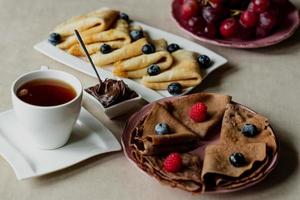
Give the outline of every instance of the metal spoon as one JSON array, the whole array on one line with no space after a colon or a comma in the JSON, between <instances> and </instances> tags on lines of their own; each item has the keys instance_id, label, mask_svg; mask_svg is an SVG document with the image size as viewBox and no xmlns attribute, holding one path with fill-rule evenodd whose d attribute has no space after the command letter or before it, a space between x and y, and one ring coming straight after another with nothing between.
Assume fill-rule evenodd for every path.
<instances>
[{"instance_id":1,"label":"metal spoon","mask_svg":"<svg viewBox=\"0 0 300 200\"><path fill-rule=\"evenodd\" d=\"M83 49L85 53L88 58L88 59L94 70L96 74L100 84L101 86L102 82L102 81L93 62L89 54L83 41L78 31L76 30L74 30L78 40L80 44L82 49Z\"/></svg>"}]
</instances>

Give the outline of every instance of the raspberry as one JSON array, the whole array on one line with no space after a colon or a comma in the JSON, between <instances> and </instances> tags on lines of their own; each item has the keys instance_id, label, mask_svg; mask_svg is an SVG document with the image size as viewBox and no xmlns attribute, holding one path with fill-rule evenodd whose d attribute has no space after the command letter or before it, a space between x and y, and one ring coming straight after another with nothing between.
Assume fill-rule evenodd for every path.
<instances>
[{"instance_id":1,"label":"raspberry","mask_svg":"<svg viewBox=\"0 0 300 200\"><path fill-rule=\"evenodd\" d=\"M199 102L195 104L194 104L191 109L189 115L190 118L196 122L201 122L205 120L206 119L207 111L207 107L204 103L200 102Z\"/></svg>"},{"instance_id":2,"label":"raspberry","mask_svg":"<svg viewBox=\"0 0 300 200\"><path fill-rule=\"evenodd\" d=\"M177 172L181 169L182 165L182 160L181 156L177 153L172 153L166 157L164 161L163 166L164 170L168 172Z\"/></svg>"}]
</instances>

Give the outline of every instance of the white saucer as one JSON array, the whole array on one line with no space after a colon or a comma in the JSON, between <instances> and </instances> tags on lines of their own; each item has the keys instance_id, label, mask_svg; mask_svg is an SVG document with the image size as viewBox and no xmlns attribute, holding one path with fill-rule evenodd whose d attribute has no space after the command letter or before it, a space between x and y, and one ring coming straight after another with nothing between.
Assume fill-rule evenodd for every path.
<instances>
[{"instance_id":1,"label":"white saucer","mask_svg":"<svg viewBox=\"0 0 300 200\"><path fill-rule=\"evenodd\" d=\"M18 180L44 175L70 166L96 155L108 152L121 150L121 147L119 143L113 135L106 127L83 108L82 107L80 115L73 130L71 137L67 144L60 148L53 150L42 150L31 147L26 140L26 136L18 124L13 110L9 110L0 114L0 155L6 159L13 169L16 175Z\"/></svg>"}]
</instances>

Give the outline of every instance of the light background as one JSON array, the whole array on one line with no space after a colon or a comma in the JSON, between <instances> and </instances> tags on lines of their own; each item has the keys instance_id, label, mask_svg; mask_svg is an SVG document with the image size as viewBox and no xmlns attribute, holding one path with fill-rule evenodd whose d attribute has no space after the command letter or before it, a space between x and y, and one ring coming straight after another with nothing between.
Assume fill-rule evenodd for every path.
<instances>
[{"instance_id":1,"label":"light background","mask_svg":"<svg viewBox=\"0 0 300 200\"><path fill-rule=\"evenodd\" d=\"M211 75L196 91L203 91L218 92L232 95L234 100L250 107L268 117L280 139L281 145L281 155L279 165L266 180L252 188L230 194L220 195L204 195L200 196L187 193L180 190L160 185L157 181L142 174L125 159L122 152L98 156L75 166L59 172L39 178L22 181L17 181L13 171L6 161L0 157L0 200L21 199L32 200L57 199L100 199L131 200L150 199L163 200L192 199L253 200L257 199L270 200L280 199L295 200L300 198L300 172L299 168L300 132L300 85L299 81L300 77L300 39L298 30L294 36L278 45L266 48L251 50L243 50L204 45L229 59L229 63ZM47 65L53 68L69 72L80 78L84 86L92 85L96 80L81 73L71 69L39 53L32 48L34 44L46 38L49 32L59 23L73 16L105 6L121 10L129 14L131 18L176 34L187 37L184 33L177 29L170 16L170 0L47 0L0 0L0 112L11 108L10 93L10 84L20 75L31 70L37 69L41 65ZM98 116L113 132L119 139L126 117L114 122L108 120L102 116ZM300 0L294 0L295 5L300 8Z\"/></svg>"}]
</instances>

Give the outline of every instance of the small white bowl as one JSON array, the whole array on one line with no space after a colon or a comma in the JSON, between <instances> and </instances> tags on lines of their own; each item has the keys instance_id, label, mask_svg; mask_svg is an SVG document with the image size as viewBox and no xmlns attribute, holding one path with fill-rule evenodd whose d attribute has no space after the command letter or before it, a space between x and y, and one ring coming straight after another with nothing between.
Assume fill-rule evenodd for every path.
<instances>
[{"instance_id":1,"label":"small white bowl","mask_svg":"<svg viewBox=\"0 0 300 200\"><path fill-rule=\"evenodd\" d=\"M95 110L96 111L103 112L111 119L124 114L135 108L136 106L142 99L141 95L137 93L138 96L134 98L123 101L114 105L110 106L106 108L102 105L100 101L98 101L95 97L84 90L83 95L83 108L84 106L87 110L86 104L93 106L93 107Z\"/></svg>"}]
</instances>

